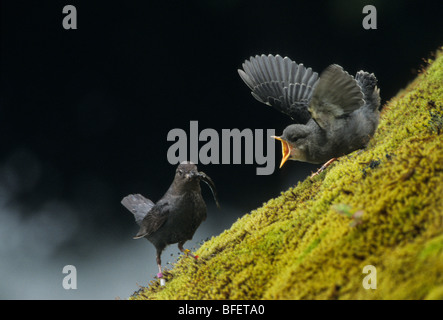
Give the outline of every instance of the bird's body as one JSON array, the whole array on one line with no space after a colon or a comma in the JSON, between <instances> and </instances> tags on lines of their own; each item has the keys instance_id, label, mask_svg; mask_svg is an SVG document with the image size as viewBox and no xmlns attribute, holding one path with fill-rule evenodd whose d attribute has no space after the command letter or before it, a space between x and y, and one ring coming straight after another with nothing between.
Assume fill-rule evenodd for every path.
<instances>
[{"instance_id":1,"label":"bird's body","mask_svg":"<svg viewBox=\"0 0 443 320\"><path fill-rule=\"evenodd\" d=\"M207 213L207 208L201 193L200 181L203 181L209 185L218 207L218 202L214 183L207 175L202 172L198 172L196 165L190 162L183 162L177 168L174 180L169 188L162 198L155 204L150 200L139 194L129 195L124 198L121 202L127 209L133 213L136 221L140 228L134 239L145 238L151 242L155 247L157 251L157 262L159 270L159 277L162 277L161 264L161 254L167 245L177 243L180 250L185 253L189 254L189 250L183 249L183 245L186 241L191 240L195 232L202 222L206 219Z\"/></svg>"},{"instance_id":2,"label":"bird's body","mask_svg":"<svg viewBox=\"0 0 443 320\"><path fill-rule=\"evenodd\" d=\"M287 126L282 135L275 138L281 141L283 157L281 167L287 159L316 163L323 163L333 158L339 157L366 146L376 129L378 124L380 103L379 90L376 85L377 81L374 75L360 70L354 78L337 65L331 65L319 76L309 68L305 68L302 64L298 64L285 57L269 55L253 56L243 64L244 70L238 70L240 76L252 91L252 95L259 101L275 108L291 117L297 123Z\"/></svg>"},{"instance_id":3,"label":"bird's body","mask_svg":"<svg viewBox=\"0 0 443 320\"><path fill-rule=\"evenodd\" d=\"M194 180L191 186L177 191L173 183L166 193L156 204L155 210L162 212L159 219L163 219L163 215L167 212L167 217L162 225L157 231L145 236L158 249L163 250L167 245L191 240L195 232L202 222L206 220L207 212L206 205L201 194L201 189L198 180ZM148 222L145 222L146 225L141 224L141 233L143 234L147 228L149 228Z\"/></svg>"},{"instance_id":4,"label":"bird's body","mask_svg":"<svg viewBox=\"0 0 443 320\"><path fill-rule=\"evenodd\" d=\"M353 112L345 118L335 121L326 132L311 118L306 125L295 124L288 126L288 130L283 132L283 136L287 137L289 141L297 141L297 144L301 150L296 160L317 164L325 162L335 157L339 157L366 146L374 132L378 124L378 118L369 117L365 114L367 111L361 108ZM294 128L293 132L307 132L307 137L297 137L297 139L291 139L291 129ZM297 126L304 126L298 129Z\"/></svg>"}]
</instances>

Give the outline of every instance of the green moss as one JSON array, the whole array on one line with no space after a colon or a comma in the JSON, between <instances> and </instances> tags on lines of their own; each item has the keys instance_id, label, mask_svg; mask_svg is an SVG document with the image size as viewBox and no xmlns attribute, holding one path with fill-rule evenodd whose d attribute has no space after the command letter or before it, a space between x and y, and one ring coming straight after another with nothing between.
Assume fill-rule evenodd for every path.
<instances>
[{"instance_id":1,"label":"green moss","mask_svg":"<svg viewBox=\"0 0 443 320\"><path fill-rule=\"evenodd\" d=\"M235 222L230 229L204 243L196 252L201 258L197 261L184 256L165 274L167 285L161 288L156 280L130 298L137 299L443 299L443 136L442 131L443 97L443 54L439 53L434 61L405 89L385 105L377 132L366 149L342 157L323 173L312 180L308 178ZM377 289L363 289L362 282L365 275L362 271L367 264L377 268Z\"/></svg>"},{"instance_id":2,"label":"green moss","mask_svg":"<svg viewBox=\"0 0 443 320\"><path fill-rule=\"evenodd\" d=\"M443 235L440 236L427 242L423 249L420 251L419 256L420 259L425 259L431 256L436 256L440 254L440 256L443 251Z\"/></svg>"}]
</instances>

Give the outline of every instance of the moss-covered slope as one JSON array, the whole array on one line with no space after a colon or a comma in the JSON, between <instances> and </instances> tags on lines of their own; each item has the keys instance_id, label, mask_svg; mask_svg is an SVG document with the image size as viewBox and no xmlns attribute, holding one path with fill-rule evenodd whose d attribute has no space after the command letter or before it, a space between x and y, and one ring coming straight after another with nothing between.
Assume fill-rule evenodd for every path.
<instances>
[{"instance_id":1,"label":"moss-covered slope","mask_svg":"<svg viewBox=\"0 0 443 320\"><path fill-rule=\"evenodd\" d=\"M407 89L401 92L384 106L379 127L368 148L341 158L313 180L307 179L234 223L230 229L204 243L196 253L201 258L197 261L188 257L181 258L166 275L167 286L161 288L157 281L152 281L149 286L132 297L136 299L410 299L443 298L443 56L441 52ZM377 271L377 289L364 289L361 282L365 276L362 272L365 265L374 265ZM356 212L360 217L352 216Z\"/></svg>"}]
</instances>

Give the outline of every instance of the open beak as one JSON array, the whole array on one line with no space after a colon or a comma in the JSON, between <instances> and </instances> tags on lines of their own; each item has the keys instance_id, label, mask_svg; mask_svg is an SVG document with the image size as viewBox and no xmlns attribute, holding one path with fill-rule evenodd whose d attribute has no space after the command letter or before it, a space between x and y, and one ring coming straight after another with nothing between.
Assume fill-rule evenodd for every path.
<instances>
[{"instance_id":1,"label":"open beak","mask_svg":"<svg viewBox=\"0 0 443 320\"><path fill-rule=\"evenodd\" d=\"M279 168L281 168L285 162L289 159L291 152L292 147L288 144L288 142L280 137L276 136L270 136L273 138L280 141L282 145L282 160L280 165Z\"/></svg>"}]
</instances>

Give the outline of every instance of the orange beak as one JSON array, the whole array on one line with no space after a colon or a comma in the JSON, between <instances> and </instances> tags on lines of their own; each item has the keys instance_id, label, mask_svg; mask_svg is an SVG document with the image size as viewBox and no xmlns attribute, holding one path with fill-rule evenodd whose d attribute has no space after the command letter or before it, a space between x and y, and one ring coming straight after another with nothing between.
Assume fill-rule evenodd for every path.
<instances>
[{"instance_id":1,"label":"orange beak","mask_svg":"<svg viewBox=\"0 0 443 320\"><path fill-rule=\"evenodd\" d=\"M280 141L282 145L282 160L280 165L279 168L281 168L285 162L289 159L291 152L291 147L288 143L288 142L281 138L277 136L270 136L273 138Z\"/></svg>"}]
</instances>

